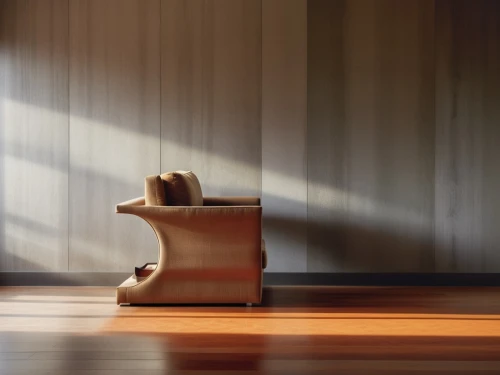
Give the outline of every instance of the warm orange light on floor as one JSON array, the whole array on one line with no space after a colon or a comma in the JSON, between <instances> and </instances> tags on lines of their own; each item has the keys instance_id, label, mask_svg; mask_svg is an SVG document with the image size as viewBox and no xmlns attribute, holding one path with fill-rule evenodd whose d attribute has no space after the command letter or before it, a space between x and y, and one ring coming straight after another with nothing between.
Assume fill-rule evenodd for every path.
<instances>
[{"instance_id":1,"label":"warm orange light on floor","mask_svg":"<svg viewBox=\"0 0 500 375\"><path fill-rule=\"evenodd\" d=\"M224 372L229 374L366 374L500 374L500 288L265 288L262 305L250 308L243 306L115 306L114 288L0 288L0 374L29 373L73 374L75 370L97 373L130 374L140 372L155 374L212 374Z\"/></svg>"}]
</instances>

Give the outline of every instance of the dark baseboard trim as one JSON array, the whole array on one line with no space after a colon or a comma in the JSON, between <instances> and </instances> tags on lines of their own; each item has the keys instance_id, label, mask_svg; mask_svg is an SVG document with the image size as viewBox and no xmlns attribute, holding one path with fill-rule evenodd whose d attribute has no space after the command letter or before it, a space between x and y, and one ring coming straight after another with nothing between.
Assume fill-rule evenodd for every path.
<instances>
[{"instance_id":1,"label":"dark baseboard trim","mask_svg":"<svg viewBox=\"0 0 500 375\"><path fill-rule=\"evenodd\" d=\"M344 286L500 286L500 273L386 273L264 273L264 285ZM0 272L0 286L118 286L132 274L119 272L114 273L98 272Z\"/></svg>"},{"instance_id":2,"label":"dark baseboard trim","mask_svg":"<svg viewBox=\"0 0 500 375\"><path fill-rule=\"evenodd\" d=\"M111 273L101 272L0 272L0 286L117 286L130 277L133 272L125 273L116 272Z\"/></svg>"},{"instance_id":3,"label":"dark baseboard trim","mask_svg":"<svg viewBox=\"0 0 500 375\"><path fill-rule=\"evenodd\" d=\"M500 273L267 273L263 276L265 285L293 285L334 286L500 286Z\"/></svg>"}]
</instances>

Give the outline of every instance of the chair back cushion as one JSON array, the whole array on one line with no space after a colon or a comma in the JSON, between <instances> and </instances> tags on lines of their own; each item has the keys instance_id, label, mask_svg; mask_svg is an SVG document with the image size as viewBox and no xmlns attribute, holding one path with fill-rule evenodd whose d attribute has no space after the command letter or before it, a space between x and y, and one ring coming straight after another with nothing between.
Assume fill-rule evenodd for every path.
<instances>
[{"instance_id":1,"label":"chair back cushion","mask_svg":"<svg viewBox=\"0 0 500 375\"><path fill-rule=\"evenodd\" d=\"M159 175L153 175L145 177L145 205L154 206L166 206L166 197L164 183Z\"/></svg>"},{"instance_id":2,"label":"chair back cushion","mask_svg":"<svg viewBox=\"0 0 500 375\"><path fill-rule=\"evenodd\" d=\"M165 183L165 186L167 205L172 206L203 206L203 196L200 183L195 174L191 171L178 171L174 172L166 173L160 176Z\"/></svg>"}]
</instances>

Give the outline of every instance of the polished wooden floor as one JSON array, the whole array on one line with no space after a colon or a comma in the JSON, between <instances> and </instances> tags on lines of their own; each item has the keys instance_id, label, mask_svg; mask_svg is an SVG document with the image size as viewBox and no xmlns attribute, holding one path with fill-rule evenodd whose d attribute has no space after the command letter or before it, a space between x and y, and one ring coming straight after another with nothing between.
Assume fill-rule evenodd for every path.
<instances>
[{"instance_id":1,"label":"polished wooden floor","mask_svg":"<svg viewBox=\"0 0 500 375\"><path fill-rule=\"evenodd\" d=\"M418 288L274 287L265 289L262 305L257 307L233 306L115 306L114 288L42 288L10 287L0 289L0 374L150 375L165 374L462 374L500 374L500 288Z\"/></svg>"}]
</instances>

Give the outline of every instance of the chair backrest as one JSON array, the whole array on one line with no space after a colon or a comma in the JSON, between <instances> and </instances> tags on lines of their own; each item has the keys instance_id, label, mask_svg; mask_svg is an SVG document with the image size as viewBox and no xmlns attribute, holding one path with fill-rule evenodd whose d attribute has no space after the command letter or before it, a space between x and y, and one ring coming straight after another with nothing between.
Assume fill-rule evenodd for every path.
<instances>
[{"instance_id":1,"label":"chair backrest","mask_svg":"<svg viewBox=\"0 0 500 375\"><path fill-rule=\"evenodd\" d=\"M146 177L145 182L145 205L192 206L203 206L203 196L201 186L197 177L192 171L176 171L159 175L154 175Z\"/></svg>"},{"instance_id":2,"label":"chair backrest","mask_svg":"<svg viewBox=\"0 0 500 375\"><path fill-rule=\"evenodd\" d=\"M164 180L167 199L167 205L172 206L203 206L203 196L201 186L197 177L192 171L177 171L175 172L171 172L160 175L161 179Z\"/></svg>"}]
</instances>

